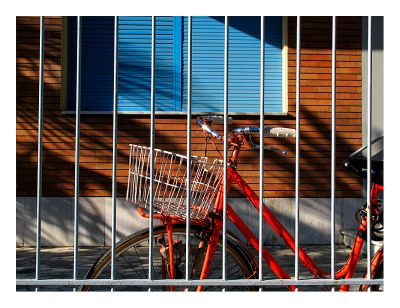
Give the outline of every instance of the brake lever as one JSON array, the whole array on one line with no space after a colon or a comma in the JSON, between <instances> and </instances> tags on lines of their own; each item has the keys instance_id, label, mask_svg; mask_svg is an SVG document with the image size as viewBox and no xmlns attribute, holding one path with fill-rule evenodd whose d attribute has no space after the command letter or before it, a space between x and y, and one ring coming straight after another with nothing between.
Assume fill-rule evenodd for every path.
<instances>
[{"instance_id":1,"label":"brake lever","mask_svg":"<svg viewBox=\"0 0 400 308\"><path fill-rule=\"evenodd\" d=\"M288 155L288 151L280 149L270 146L264 146L264 150L272 151L274 152L278 152L284 155ZM259 150L260 148L261 147L257 144L253 144L255 145L251 148Z\"/></svg>"},{"instance_id":2,"label":"brake lever","mask_svg":"<svg viewBox=\"0 0 400 308\"><path fill-rule=\"evenodd\" d=\"M260 145L256 143L252 140L251 134L247 135L246 136L248 137L244 139L246 140L248 145L249 145L251 149L259 150L260 149ZM275 152L279 152L284 155L288 155L288 151L276 148L272 146L264 146L264 150L273 151Z\"/></svg>"},{"instance_id":3,"label":"brake lever","mask_svg":"<svg viewBox=\"0 0 400 308\"><path fill-rule=\"evenodd\" d=\"M266 146L265 145L264 150L268 150L272 151L279 152L284 155L288 155L288 151L286 150L279 149L271 146Z\"/></svg>"}]
</instances>

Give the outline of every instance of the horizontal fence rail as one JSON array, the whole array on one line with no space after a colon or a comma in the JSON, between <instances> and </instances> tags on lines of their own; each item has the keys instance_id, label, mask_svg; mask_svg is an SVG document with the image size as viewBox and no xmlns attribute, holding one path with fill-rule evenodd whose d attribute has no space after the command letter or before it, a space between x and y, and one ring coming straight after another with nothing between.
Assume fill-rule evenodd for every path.
<instances>
[{"instance_id":1,"label":"horizontal fence rail","mask_svg":"<svg viewBox=\"0 0 400 308\"><path fill-rule=\"evenodd\" d=\"M68 286L94 285L101 286L166 286L196 286L200 285L207 286L287 286L293 285L298 286L329 286L352 285L368 284L369 285L380 285L384 283L383 279L374 279L370 280L362 278L353 278L351 279L332 280L330 279L307 279L303 280L285 279L274 279L268 280L246 279L228 280L224 281L219 279L192 280L188 281L184 280L175 280L171 279L167 280L151 280L145 279L141 280L123 279L119 280L103 279L84 280L62 279L52 279L48 280L44 279L41 280L17 279L17 285L46 286L56 285L61 286L65 285Z\"/></svg>"},{"instance_id":2,"label":"horizontal fence rail","mask_svg":"<svg viewBox=\"0 0 400 308\"><path fill-rule=\"evenodd\" d=\"M222 155L223 165L223 193L221 198L222 210L222 250L221 279L190 279L189 261L185 263L185 268L182 279L155 279L153 270L154 266L154 240L149 241L146 279L118 279L116 270L117 196L118 95L118 17L114 18L113 108L112 153L111 264L110 279L78 279L79 180L81 93L81 57L82 17L77 18L76 107L75 145L74 216L73 279L41 279L41 231L42 170L43 100L44 34L44 17L40 17L39 86L38 129L37 200L36 210L37 218L35 279L16 279L16 285L41 287L46 286L109 286L112 291L115 286L145 286L149 288L160 286L167 287L176 287L221 286L223 291L227 287L235 286L250 287L259 287L261 292L263 286L294 286L296 291L301 286L322 286L331 287L333 292L335 286L356 285L367 285L369 291L371 286L384 284L384 279L371 279L371 193L371 146L383 137L372 140L372 82L371 17L368 17L367 110L367 144L350 156L354 156L367 148L367 205L366 209L367 217L366 237L367 253L367 265L366 278L352 278L336 279L335 272L337 264L335 259L336 163L336 69L337 65L336 52L337 17L332 17L331 109L330 182L330 271L320 279L301 279L299 271L299 263L304 256L299 244L300 238L300 177L301 89L301 16L296 17L295 86L295 158L294 237L289 241L294 255L294 274L292 279L264 279L263 273L265 253L263 249L263 223L266 207L263 203L264 195L264 124L265 99L264 94L264 75L268 69L264 62L267 30L265 17L260 16L260 81L259 106L260 110L259 181L258 237L257 244L259 248L256 273L258 279L227 279L227 218L229 206L228 199L230 180L228 170L233 161L228 161L228 144L234 141L228 140L229 108L229 37L230 19L226 15L224 19L223 74L223 116L219 118L219 124L223 124L224 137L218 136L224 147ZM154 231L153 219L157 219L157 215L153 206L156 201L154 196L155 178L159 169L155 170L156 77L157 18L152 15L151 20L150 112L150 152L148 157L149 175L149 238L153 239ZM191 15L187 20L187 82L186 149L187 157L186 164L187 172L184 176L187 186L186 190L185 211L186 217L191 217L192 196L191 191L192 169L192 133L191 128L192 114L192 55L193 51L192 40L193 32ZM186 243L184 250L188 260L191 252L189 242L191 226L191 219L186 219L185 226ZM174 275L172 265L170 275Z\"/></svg>"}]
</instances>

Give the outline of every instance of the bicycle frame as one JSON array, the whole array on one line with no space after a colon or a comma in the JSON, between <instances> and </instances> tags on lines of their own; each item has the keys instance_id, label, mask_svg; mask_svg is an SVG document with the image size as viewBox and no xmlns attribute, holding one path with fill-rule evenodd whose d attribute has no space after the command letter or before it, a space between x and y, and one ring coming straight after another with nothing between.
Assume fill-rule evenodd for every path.
<instances>
[{"instance_id":1,"label":"bicycle frame","mask_svg":"<svg viewBox=\"0 0 400 308\"><path fill-rule=\"evenodd\" d=\"M347 279L353 277L366 236L367 226L365 221L359 225L350 255L344 266L335 273L335 279L345 278ZM227 189L228 195L232 182L236 183L244 195L256 210L260 212L260 203L257 195L234 168L230 165L228 168L228 185ZM262 215L264 220L270 225L272 229L287 245L294 253L295 249L295 241L291 235L267 207L263 203L262 208ZM228 202L226 211L228 219L237 227L253 248L259 251L259 242L257 238L232 207ZM218 220L214 227L210 240L201 274L200 279L206 278L212 263L212 259L216 249L220 233L222 229L222 220ZM299 261L317 278L331 278L330 273L321 270L301 247L299 247ZM268 251L264 246L262 254L264 260L279 279L291 279L287 273ZM377 184L373 184L371 194L371 206L374 210L379 192L383 190L383 186ZM215 211L222 214L223 204L223 190L222 185L215 203ZM380 249L373 258L372 263L373 266L379 264L383 257L383 249ZM230 162L236 162L240 151L240 147L234 149ZM348 291L349 285L342 285L339 291ZM288 286L290 291L295 291L295 286ZM197 290L203 290L200 285Z\"/></svg>"},{"instance_id":2,"label":"bicycle frame","mask_svg":"<svg viewBox=\"0 0 400 308\"><path fill-rule=\"evenodd\" d=\"M260 211L260 205L259 198L256 194L236 170L237 164L242 142L246 143L246 137L240 137L237 139L228 139L230 143L234 145L234 148L228 164L227 194L228 196L232 183L236 184L242 192L246 198L257 211ZM213 220L209 241L205 254L200 275L200 279L206 279L209 273L222 229L222 219L220 218L223 211L223 187L222 180L215 202L213 212L217 214L217 218ZM335 273L335 279L339 279L343 278L348 279L353 277L361 252L365 239L366 241L367 224L366 220L362 220L357 230L357 232L351 252L344 266ZM262 203L262 217L269 224L272 229L286 244L294 253L295 250L295 241L293 237L266 206ZM259 242L256 236L244 222L231 206L228 202L227 205L227 218L236 226L253 248L259 251ZM314 277L327 279L331 278L331 274L319 268L303 249L299 246L299 260L310 272ZM263 261L268 265L278 278L283 279L290 279L289 274L284 270L276 259L275 259L264 246L262 252ZM167 232L169 245L172 246L172 230L174 221L179 222L179 218L175 220L175 218L156 214L154 217L166 222ZM373 184L371 191L371 212L375 214L379 191L383 191L383 185ZM374 255L372 262L371 275L383 259L383 247ZM169 264L171 273L170 278L174 279L174 263L172 251L170 249ZM349 285L341 285L339 291L348 291ZM288 285L290 291L297 289L292 285ZM203 286L198 286L197 291L203 290ZM147 217L149 216L141 213L142 216Z\"/></svg>"}]
</instances>

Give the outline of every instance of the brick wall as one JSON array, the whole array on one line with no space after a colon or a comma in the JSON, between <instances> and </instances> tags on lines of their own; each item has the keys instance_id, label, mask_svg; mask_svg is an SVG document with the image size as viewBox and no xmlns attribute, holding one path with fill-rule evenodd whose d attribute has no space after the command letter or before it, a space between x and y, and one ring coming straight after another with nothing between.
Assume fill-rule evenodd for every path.
<instances>
[{"instance_id":1,"label":"brick wall","mask_svg":"<svg viewBox=\"0 0 400 308\"><path fill-rule=\"evenodd\" d=\"M301 54L301 191L302 197L330 197L330 192L331 54L331 18L303 17L302 21ZM62 79L62 17L45 17L45 60L44 73L45 81L44 104L43 157L43 196L74 196L74 168L75 116L61 113ZM337 197L359 197L361 193L361 181L342 167L342 159L361 145L361 17L339 17L337 21L337 154ZM36 192L38 89L39 39L39 17L17 17L17 44L16 48L17 90L16 130L17 140L17 196L34 196ZM111 196L112 140L112 115L81 115L80 196ZM288 157L266 152L265 157L265 197L294 197L295 141L269 138L265 141L290 151ZM119 115L117 180L119 195L123 196L126 188L129 143L149 145L150 121L149 115ZM156 147L185 154L186 149L186 116L179 115L171 116L161 115L156 117ZM295 127L295 74L296 48L295 44L296 22L294 18L288 18L288 71L289 97L288 114L284 116L266 116L265 125ZM258 153L254 151L243 151L239 171L254 189L258 191ZM193 155L203 155L204 138L192 119ZM259 125L258 116L234 116L233 126ZM210 156L218 157L216 152L209 152ZM238 192L233 189L232 196L239 196Z\"/></svg>"}]
</instances>

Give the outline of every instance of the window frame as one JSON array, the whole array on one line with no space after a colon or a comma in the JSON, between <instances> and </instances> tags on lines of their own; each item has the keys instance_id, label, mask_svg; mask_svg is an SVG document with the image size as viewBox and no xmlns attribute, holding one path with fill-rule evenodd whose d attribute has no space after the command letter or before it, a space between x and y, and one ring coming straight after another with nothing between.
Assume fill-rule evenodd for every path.
<instances>
[{"instance_id":1,"label":"window frame","mask_svg":"<svg viewBox=\"0 0 400 308\"><path fill-rule=\"evenodd\" d=\"M67 102L68 88L68 48L68 22L69 24L68 16L62 16L62 25L61 56L61 63L62 67L61 74L62 81L61 85L60 108L62 114L75 114L77 110L68 110ZM268 116L283 116L288 114L288 19L286 16L282 16L282 112L265 112L264 114ZM156 111L155 115L186 115L188 111ZM145 115L150 115L151 111L118 111L118 114ZM80 110L81 114L105 115L114 113L112 111L84 111ZM230 115L259 115L259 112L229 112ZM191 115L200 115L209 114L206 112L200 112L192 111ZM223 115L223 112L213 112L213 114L219 115ZM173 105L175 106L176 102L174 100ZM175 84L174 86L174 92L175 90Z\"/></svg>"}]
</instances>

